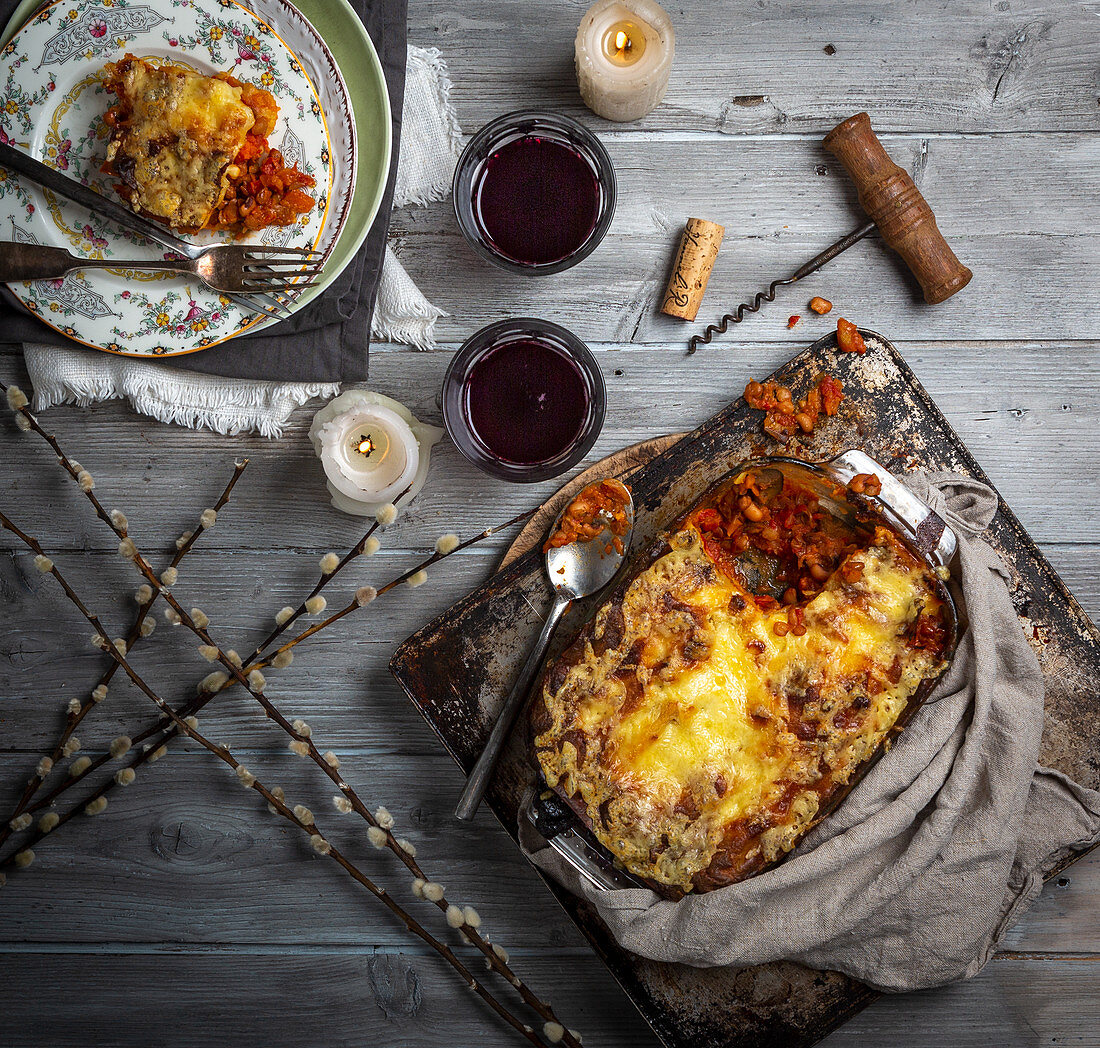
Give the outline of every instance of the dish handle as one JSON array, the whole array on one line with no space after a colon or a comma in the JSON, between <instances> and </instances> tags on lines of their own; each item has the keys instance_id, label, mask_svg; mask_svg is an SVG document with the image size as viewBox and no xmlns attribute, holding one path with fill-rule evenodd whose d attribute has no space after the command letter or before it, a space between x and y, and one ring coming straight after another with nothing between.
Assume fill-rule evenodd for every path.
<instances>
[{"instance_id":1,"label":"dish handle","mask_svg":"<svg viewBox=\"0 0 1100 1048\"><path fill-rule=\"evenodd\" d=\"M875 474L882 484L878 499L887 515L922 553L938 566L947 567L957 551L956 536L944 520L877 461L862 451L850 449L836 456L825 466L840 483L845 484L858 474Z\"/></svg>"},{"instance_id":2,"label":"dish handle","mask_svg":"<svg viewBox=\"0 0 1100 1048\"><path fill-rule=\"evenodd\" d=\"M576 816L551 791L535 787L521 814L562 858L583 878L592 886L600 890L613 890L642 887L641 883L619 869L577 831Z\"/></svg>"}]
</instances>

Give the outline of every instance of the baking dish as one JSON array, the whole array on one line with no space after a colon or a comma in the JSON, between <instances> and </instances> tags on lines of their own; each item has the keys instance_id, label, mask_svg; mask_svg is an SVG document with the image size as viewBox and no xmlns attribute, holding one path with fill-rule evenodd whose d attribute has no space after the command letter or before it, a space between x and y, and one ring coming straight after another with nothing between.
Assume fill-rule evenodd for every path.
<instances>
[{"instance_id":1,"label":"baking dish","mask_svg":"<svg viewBox=\"0 0 1100 1048\"><path fill-rule=\"evenodd\" d=\"M802 650L798 641L793 646L804 657L812 639L815 662L810 662L811 670L824 672L819 705L816 675L811 690L816 705L814 730L807 735L798 734L802 712L789 685L790 671L804 672L803 666L787 659L786 650L779 660L786 684L768 678L765 684L780 696L780 716L771 731L772 742L783 738L788 749L779 754L802 762L802 778L789 777L784 763L782 773L769 769L767 779L754 777L765 752L772 761L767 730L758 730L760 724L749 724L748 747L720 736L721 754L736 753L736 764L713 764L714 748L698 751L695 716L705 718L703 734L712 731L713 705L699 713L695 697L686 705L678 705L680 692L672 690L674 713L668 714L669 676L661 673L669 660L657 661L657 677L647 671L633 671L633 676L643 680L642 712L645 716L654 705L665 711L658 722L642 720L646 734L655 722L662 736L645 734L639 751L648 763L652 746L666 756L671 745L677 769L670 786L666 766L658 761L657 781L674 792L685 782L704 782L703 792L684 789L681 799L686 798L686 816L678 799L673 810L667 794L660 802L642 791L643 804L629 789L625 794L615 782L620 782L606 768L622 762L624 725L630 717L635 732L638 720L629 701L612 700L607 722L597 719L590 736L579 735L574 729L579 721L559 720L557 734L547 728L551 715L539 689L532 705L532 717L541 725L543 750L536 753L536 768L540 757L557 790L548 790L542 777L525 815L558 852L590 882L606 889L644 884L669 897L678 897L688 890L711 890L766 870L783 861L801 838L816 824L833 812L926 700L953 653L958 621L954 600L944 583L956 548L955 537L943 520L875 461L860 451L848 450L828 462L817 464L784 457L770 457L743 462L700 496L690 510L671 524L652 546L634 556L622 582L602 606L605 618L590 617L567 652L572 652L568 661L548 664L543 675L552 704L560 711L560 693L570 691L562 685L566 673L580 672L585 701L595 695L598 708L610 694L622 694L621 684L631 684L637 695L636 680L622 680L622 667L630 664L630 656L623 662L621 651L601 664L600 660L607 648L601 638L611 614L622 620L623 601L639 599L637 592L675 602L675 591L663 591L669 564L679 563L674 545L702 536L685 523L721 491L730 492L734 477L740 484L744 477L782 479L775 490L796 491L804 506L812 506L815 517L829 520L828 527L841 535L881 536L872 545L854 547L863 560L881 546L899 550L896 556L909 565L935 611L936 623L943 622L943 633L933 654L907 634L885 632L892 646L884 652L874 639L863 642L878 660L900 651L907 661L894 660L894 669L901 675L899 666L907 668L905 680L880 699L874 698L863 722L846 734L853 726L845 722L843 708L833 717L832 698L827 704L824 690L828 685L845 703L844 686L851 696L852 686L833 663L831 652L837 650L837 658L866 658L857 641L851 641L839 630L842 640L830 639L825 648L821 647L834 611L815 612L815 622L824 624ZM881 616L877 609L867 610L863 583L845 586L839 579L820 584L819 599L805 605L807 617L811 608L843 608L849 614L863 616L859 620L839 619L844 627L877 621ZM767 565L761 562L761 575L750 588L761 608L770 606L776 637L787 635L786 620L802 622L798 607L786 608L777 599L786 583L780 583L773 597L764 596ZM751 826L758 825L748 815L781 813L747 839L742 832L740 858L735 861L725 847L737 837L734 824L715 820L714 812L721 809ZM700 826L710 820L711 844L717 827L718 852L711 851L712 865L704 869L676 864L681 860L669 856L691 854L696 862L701 851ZM735 790L756 789L758 780L771 790L773 808L744 809L732 800ZM873 496L855 494L844 485L861 474L877 476L882 488ZM606 841L611 839L626 862L647 873L630 873L594 835L592 819L598 819ZM631 621L663 628L669 611L649 613L650 605L642 604L640 614L631 614ZM726 668L724 660L734 649L712 644L702 661ZM924 621L919 602L903 600L896 606L911 617L904 622ZM710 568L717 564L708 545L706 559L699 554L699 547L707 544L696 540L694 560ZM721 691L716 710L724 717L732 705ZM673 657L672 680L687 679L692 675L678 667ZM793 797L805 808L796 816L787 814ZM709 791L716 766L723 772L716 779L717 801ZM594 780L581 771L582 762L590 773L595 766L603 777ZM586 682L599 676L604 673L602 691ZM628 599L628 588L640 578L649 588L641 585ZM869 700L861 694L853 704L863 711ZM637 778L638 767L627 764L627 773L632 782ZM736 785L727 787L724 771L728 765ZM765 656L761 645L756 663L762 666L772 653ZM817 771L818 755L831 752L830 764L822 760ZM772 586L782 575L774 565L770 579ZM610 793L598 794L597 787L606 786L611 778ZM881 583L872 571L865 585ZM920 596L918 589L905 590L905 597ZM798 604L789 589L786 604ZM667 647L667 637L657 643L663 652ZM740 714L741 722L749 721L747 709ZM798 742L790 732L813 741ZM828 662L820 655L821 649L831 653ZM590 705L584 712L588 722L592 721ZM767 716L767 710L752 713L752 717ZM863 485L858 479L851 489L859 490ZM646 843L659 834L661 843ZM597 811L597 795L605 798ZM666 746L666 735L677 741ZM688 669L693 671L696 665L689 658ZM603 805L610 803L613 819ZM768 840L784 842L774 848ZM706 619L722 619L723 612ZM743 565L738 565L738 578L743 574ZM781 796L776 791L783 787L788 791ZM654 812L662 813L662 819L652 817ZM733 730L744 730L738 721ZM730 802L724 799L728 787ZM718 592L723 601L725 589ZM791 641L774 642L783 646ZM878 663L867 664L878 670Z\"/></svg>"}]
</instances>

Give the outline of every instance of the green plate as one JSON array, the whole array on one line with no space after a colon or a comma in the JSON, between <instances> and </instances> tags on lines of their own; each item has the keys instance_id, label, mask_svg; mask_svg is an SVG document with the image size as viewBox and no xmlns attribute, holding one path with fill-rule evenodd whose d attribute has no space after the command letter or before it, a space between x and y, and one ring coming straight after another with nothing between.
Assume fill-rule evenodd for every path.
<instances>
[{"instance_id":1,"label":"green plate","mask_svg":"<svg viewBox=\"0 0 1100 1048\"><path fill-rule=\"evenodd\" d=\"M352 204L342 232L330 255L320 281L297 301L302 305L319 295L348 265L365 240L379 209L388 179L392 146L391 115L385 77L376 50L362 22L347 0L297 0L294 6L311 23L330 50L344 76L352 105L358 143L358 166ZM1 48L42 4L43 0L22 0L5 27L0 42Z\"/></svg>"},{"instance_id":2,"label":"green plate","mask_svg":"<svg viewBox=\"0 0 1100 1048\"><path fill-rule=\"evenodd\" d=\"M352 205L345 226L326 266L322 284L312 292L317 294L348 265L365 240L379 209L388 179L392 145L391 113L385 77L375 48L362 22L347 0L296 0L295 6L314 27L328 46L344 76L352 104L358 140L358 168ZM31 0L30 7L34 7L40 0ZM384 145L382 149L372 148L376 143Z\"/></svg>"},{"instance_id":3,"label":"green plate","mask_svg":"<svg viewBox=\"0 0 1100 1048\"><path fill-rule=\"evenodd\" d=\"M15 33L30 17L43 0L23 0L13 13L0 39L0 47L5 46Z\"/></svg>"}]
</instances>

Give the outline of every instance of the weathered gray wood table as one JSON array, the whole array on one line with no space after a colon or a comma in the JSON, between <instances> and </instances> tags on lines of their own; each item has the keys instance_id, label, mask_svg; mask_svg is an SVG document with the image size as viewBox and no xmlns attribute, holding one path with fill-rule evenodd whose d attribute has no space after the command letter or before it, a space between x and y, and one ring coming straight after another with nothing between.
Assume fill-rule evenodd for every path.
<instances>
[{"instance_id":1,"label":"weathered gray wood table","mask_svg":"<svg viewBox=\"0 0 1100 1048\"><path fill-rule=\"evenodd\" d=\"M680 38L667 103L639 125L607 126L581 108L571 73L572 38L586 0L483 0L479 4L412 0L410 40L442 48L455 80L454 102L467 132L505 110L536 104L576 114L604 138L620 174L620 205L609 238L585 264L556 278L530 283L487 269L462 242L447 203L394 215L392 243L415 280L445 310L437 352L376 346L370 384L433 419L436 389L454 346L487 320L536 313L568 325L597 349L609 385L609 420L592 459L643 438L696 425L827 327L804 308L810 293L833 299L839 312L892 338L1094 620L1100 616L1100 401L1095 390L1100 354L1100 81L1100 12L1094 2L806 3L671 4ZM513 1039L441 964L414 945L381 909L271 817L205 754L181 748L113 797L107 814L70 825L0 892L0 1043L7 1044L506 1045ZM593 1046L653 1045L653 1036L490 816L462 828L451 817L461 778L385 671L396 643L488 575L506 540L451 559L423 588L384 603L353 629L328 631L280 678L271 693L342 755L350 779L391 810L454 897L477 904L490 934ZM354 542L360 526L329 508L301 411L283 439L224 438L156 425L120 406L55 410L47 416L150 548L164 548L217 494L240 454L254 462L214 532L188 562L177 591L209 612L221 638L241 649L315 577L318 555ZM830 1045L1100 1045L1100 855L1091 856L1051 883L996 959L970 984L878 1002L829 1039ZM913 171L975 281L961 296L935 309L921 304L899 262L870 240L691 360L682 355L689 328L656 315L655 304L682 220L693 213L724 223L728 235L700 318L719 313L859 223L853 191L818 143L833 123L866 107L895 159ZM0 543L0 789L6 806L57 732L67 699L85 694L101 663L82 620L6 536ZM17 434L9 419L0 423L0 503L50 542L104 615L121 622L135 580L41 444ZM448 529L470 533L550 494L553 483L520 490L480 475L446 445L437 451L428 488L360 578L385 580ZM294 796L324 811L330 794L243 700L228 697L204 715L205 729ZM182 700L205 670L184 635L161 628L157 658L138 657L170 697ZM87 754L149 717L141 697L120 686L80 734ZM406 879L364 845L351 845L384 882L407 894ZM0 350L0 376L25 381L20 356Z\"/></svg>"}]
</instances>

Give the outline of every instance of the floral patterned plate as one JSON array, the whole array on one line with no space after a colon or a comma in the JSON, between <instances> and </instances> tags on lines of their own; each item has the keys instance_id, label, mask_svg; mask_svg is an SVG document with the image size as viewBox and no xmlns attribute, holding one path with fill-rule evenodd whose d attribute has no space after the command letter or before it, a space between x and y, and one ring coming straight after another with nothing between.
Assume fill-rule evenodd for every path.
<instances>
[{"instance_id":1,"label":"floral patterned plate","mask_svg":"<svg viewBox=\"0 0 1100 1048\"><path fill-rule=\"evenodd\" d=\"M157 7L123 0L60 0L40 10L0 52L0 138L110 195L111 179L100 172L108 133L102 117L111 100L98 81L103 65L129 51L144 57L163 58L206 73L228 70L271 91L280 105L279 122L270 141L315 178L317 204L298 227L270 228L251 238L260 242L316 247L327 255L334 246L349 209L355 185L355 132L350 107L338 107L331 139L322 102L302 63L267 22L232 0L161 0ZM177 355L197 351L269 322L255 317L227 297L176 277L131 270L104 270L72 275L60 281L37 281L8 285L25 306L57 330L86 345L128 355ZM0 169L0 238L61 246L88 257L130 259L163 257L162 249ZM300 15L294 29L313 44L309 52L327 54L327 49ZM216 242L215 234L197 234L197 242Z\"/></svg>"}]
</instances>

